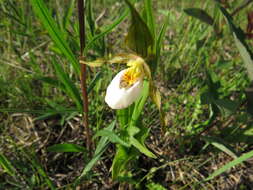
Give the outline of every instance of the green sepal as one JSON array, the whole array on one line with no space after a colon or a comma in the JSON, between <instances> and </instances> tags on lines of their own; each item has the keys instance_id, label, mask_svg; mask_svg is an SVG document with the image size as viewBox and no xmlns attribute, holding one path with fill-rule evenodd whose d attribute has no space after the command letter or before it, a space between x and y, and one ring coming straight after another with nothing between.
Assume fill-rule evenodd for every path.
<instances>
[{"instance_id":1,"label":"green sepal","mask_svg":"<svg viewBox=\"0 0 253 190\"><path fill-rule=\"evenodd\" d=\"M130 0L125 0L126 3L129 7L131 12L132 18L132 22L128 31L128 33L125 39L125 45L130 49L142 57L145 58L149 57L151 52L154 52L152 50L154 47L154 40L150 31L147 25L143 20L137 11L134 7L129 1Z\"/></svg>"}]
</instances>

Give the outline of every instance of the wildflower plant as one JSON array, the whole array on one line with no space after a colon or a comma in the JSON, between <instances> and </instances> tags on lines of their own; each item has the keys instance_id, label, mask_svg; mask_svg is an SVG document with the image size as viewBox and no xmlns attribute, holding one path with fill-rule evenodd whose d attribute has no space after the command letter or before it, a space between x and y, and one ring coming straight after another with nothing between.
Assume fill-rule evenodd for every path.
<instances>
[{"instance_id":1,"label":"wildflower plant","mask_svg":"<svg viewBox=\"0 0 253 190\"><path fill-rule=\"evenodd\" d=\"M106 59L99 59L90 62L84 61L80 62L95 68L107 63L112 64L124 64L128 67L119 72L112 80L107 88L106 92L105 101L110 108L117 110L117 120L119 123L119 135L105 129L98 131L95 137L100 136L107 136L112 142L116 142L117 150L113 162L111 170L113 180L127 173L127 166L130 161L135 159L142 153L151 158L157 158L145 145L145 140L148 136L150 129L144 126L140 117L149 96L160 110L161 121L163 121L163 116L161 108L161 97L159 92L156 88L152 79L156 69L159 58L161 43L166 27L166 25L163 26L157 39L155 33L155 25L151 8L151 1L149 0L144 1L144 10L146 17L145 19L142 18L130 1L126 0L125 2L129 7L132 17L132 21L125 39L125 44L128 49L129 54L125 52Z\"/></svg>"}]
</instances>

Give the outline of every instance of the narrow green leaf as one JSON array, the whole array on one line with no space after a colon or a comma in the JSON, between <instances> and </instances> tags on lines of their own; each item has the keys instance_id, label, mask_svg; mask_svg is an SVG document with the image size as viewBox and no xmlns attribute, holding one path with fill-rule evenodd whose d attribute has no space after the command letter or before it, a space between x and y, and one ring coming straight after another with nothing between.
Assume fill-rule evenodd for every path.
<instances>
[{"instance_id":1,"label":"narrow green leaf","mask_svg":"<svg viewBox=\"0 0 253 190\"><path fill-rule=\"evenodd\" d=\"M92 36L96 35L95 34L95 22L93 17L92 2L91 0L87 0L86 4L87 10L87 18L86 16L89 26Z\"/></svg>"},{"instance_id":2,"label":"narrow green leaf","mask_svg":"<svg viewBox=\"0 0 253 190\"><path fill-rule=\"evenodd\" d=\"M85 148L79 145L67 143L63 143L65 144L56 144L47 148L48 151L53 152L85 152L86 150Z\"/></svg>"},{"instance_id":3,"label":"narrow green leaf","mask_svg":"<svg viewBox=\"0 0 253 190\"><path fill-rule=\"evenodd\" d=\"M73 99L76 104L77 108L80 110L82 110L82 102L79 91L75 85L70 79L63 69L60 64L57 63L55 59L52 59L52 63L56 72L56 74L57 76L65 87L66 89L66 93Z\"/></svg>"},{"instance_id":4,"label":"narrow green leaf","mask_svg":"<svg viewBox=\"0 0 253 190\"><path fill-rule=\"evenodd\" d=\"M235 42L241 56L244 62L245 68L247 69L248 75L251 81L253 80L253 55L245 41L245 37L244 33L240 27L236 27L233 22L233 20L231 16L226 10L226 9L220 6L220 9L223 14L225 17L229 25L231 30L234 37Z\"/></svg>"},{"instance_id":5,"label":"narrow green leaf","mask_svg":"<svg viewBox=\"0 0 253 190\"><path fill-rule=\"evenodd\" d=\"M39 116L34 119L34 121L45 120L51 118L53 118L61 114L57 113L59 112L54 112L52 113L46 113Z\"/></svg>"},{"instance_id":6,"label":"narrow green leaf","mask_svg":"<svg viewBox=\"0 0 253 190\"><path fill-rule=\"evenodd\" d=\"M238 157L236 151L227 143L223 140L217 137L213 137L203 136L202 138L207 142L211 144L220 150L224 152L234 158L237 158Z\"/></svg>"},{"instance_id":7,"label":"narrow green leaf","mask_svg":"<svg viewBox=\"0 0 253 190\"><path fill-rule=\"evenodd\" d=\"M125 10L121 16L117 19L110 25L105 27L106 28L101 28L101 32L93 37L87 44L84 50L84 54L87 54L88 50L92 47L97 40L101 38L107 34L111 31L117 26L125 19L129 12L128 10Z\"/></svg>"},{"instance_id":8,"label":"narrow green leaf","mask_svg":"<svg viewBox=\"0 0 253 190\"><path fill-rule=\"evenodd\" d=\"M5 171L10 175L13 176L15 176L16 171L14 167L13 167L11 163L4 155L0 153L0 165L3 169Z\"/></svg>"},{"instance_id":9,"label":"narrow green leaf","mask_svg":"<svg viewBox=\"0 0 253 190\"><path fill-rule=\"evenodd\" d=\"M63 19L63 28L66 30L68 27L70 23L70 18L73 13L73 12L75 5L75 0L71 0L67 5L67 10L65 12Z\"/></svg>"},{"instance_id":10,"label":"narrow green leaf","mask_svg":"<svg viewBox=\"0 0 253 190\"><path fill-rule=\"evenodd\" d=\"M160 55L162 44L165 34L168 24L167 18L168 19L167 17L163 25L162 26L162 27L158 35L156 45L156 54L158 55L156 55L159 59Z\"/></svg>"},{"instance_id":11,"label":"narrow green leaf","mask_svg":"<svg viewBox=\"0 0 253 190\"><path fill-rule=\"evenodd\" d=\"M136 126L136 123L139 118L144 106L149 94L149 83L148 81L144 81L144 82L143 86L144 85L141 98L135 103L134 111L133 112L130 125L135 126Z\"/></svg>"},{"instance_id":12,"label":"narrow green leaf","mask_svg":"<svg viewBox=\"0 0 253 190\"><path fill-rule=\"evenodd\" d=\"M155 25L153 13L152 4L152 0L145 0L144 2L144 6L146 14L147 20L147 24L151 33L153 37L154 40L155 38L156 33L155 29Z\"/></svg>"},{"instance_id":13,"label":"narrow green leaf","mask_svg":"<svg viewBox=\"0 0 253 190\"><path fill-rule=\"evenodd\" d=\"M77 73L80 74L80 69L79 64L76 58L68 45L68 44L64 38L64 35L57 26L56 22L55 22L45 4L43 0L30 0L30 2L32 6L34 11L48 32L51 38L64 55L65 55L70 62Z\"/></svg>"},{"instance_id":14,"label":"narrow green leaf","mask_svg":"<svg viewBox=\"0 0 253 190\"><path fill-rule=\"evenodd\" d=\"M200 20L203 22L212 26L214 23L214 19L205 11L199 8L186 8L188 9L184 9L184 12L187 14Z\"/></svg>"},{"instance_id":15,"label":"narrow green leaf","mask_svg":"<svg viewBox=\"0 0 253 190\"><path fill-rule=\"evenodd\" d=\"M109 140L110 141L114 143L118 143L124 146L129 147L130 147L130 145L122 139L116 134L113 131L105 129L101 129L103 130L99 130L95 135L93 138L95 138L99 136L103 136L108 138Z\"/></svg>"},{"instance_id":16,"label":"narrow green leaf","mask_svg":"<svg viewBox=\"0 0 253 190\"><path fill-rule=\"evenodd\" d=\"M232 161L226 164L219 169L214 172L208 177L203 181L207 181L210 180L219 175L230 169L235 166L242 163L243 162L252 157L253 157L253 150L249 152L244 154L236 159L235 159Z\"/></svg>"},{"instance_id":17,"label":"narrow green leaf","mask_svg":"<svg viewBox=\"0 0 253 190\"><path fill-rule=\"evenodd\" d=\"M87 92L89 94L95 86L98 81L102 76L102 72L98 72L90 83L88 87Z\"/></svg>"}]
</instances>

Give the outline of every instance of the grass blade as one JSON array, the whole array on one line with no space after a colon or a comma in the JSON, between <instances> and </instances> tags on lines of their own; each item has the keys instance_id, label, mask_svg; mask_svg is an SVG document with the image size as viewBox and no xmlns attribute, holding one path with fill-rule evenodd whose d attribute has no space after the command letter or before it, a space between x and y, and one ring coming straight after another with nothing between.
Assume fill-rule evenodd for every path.
<instances>
[{"instance_id":1,"label":"grass blade","mask_svg":"<svg viewBox=\"0 0 253 190\"><path fill-rule=\"evenodd\" d=\"M95 86L98 81L102 76L102 72L98 72L90 83L88 87L87 92L89 94Z\"/></svg>"},{"instance_id":2,"label":"grass blade","mask_svg":"<svg viewBox=\"0 0 253 190\"><path fill-rule=\"evenodd\" d=\"M48 149L47 150L51 152L84 152L86 151L85 148L79 145L67 143L63 143L65 144L56 144L52 146L48 147Z\"/></svg>"},{"instance_id":3,"label":"grass blade","mask_svg":"<svg viewBox=\"0 0 253 190\"><path fill-rule=\"evenodd\" d=\"M207 181L210 180L219 175L223 173L233 167L239 164L240 164L250 158L253 157L253 150L249 152L244 154L236 159L235 159L232 161L226 164L222 167L214 172L207 178L203 181Z\"/></svg>"},{"instance_id":4,"label":"grass blade","mask_svg":"<svg viewBox=\"0 0 253 190\"><path fill-rule=\"evenodd\" d=\"M91 33L92 36L94 36L95 32L95 22L93 17L92 2L91 0L87 0L86 4L87 10L87 19Z\"/></svg>"},{"instance_id":5,"label":"grass blade","mask_svg":"<svg viewBox=\"0 0 253 190\"><path fill-rule=\"evenodd\" d=\"M107 26L107 27L103 29L102 27L101 31L102 29L102 32L96 35L89 41L84 50L84 54L88 53L87 52L93 45L97 40L101 38L105 35L111 31L124 20L129 13L128 9L127 11L126 9L121 16L117 19L109 26Z\"/></svg>"},{"instance_id":6,"label":"grass blade","mask_svg":"<svg viewBox=\"0 0 253 190\"><path fill-rule=\"evenodd\" d=\"M79 91L75 85L70 79L63 69L60 65L61 64L56 63L56 60L54 59L52 59L52 63L57 75L59 79L63 84L65 86L66 90L65 92L73 99L76 104L76 105L80 112L82 109L82 102Z\"/></svg>"},{"instance_id":7,"label":"grass blade","mask_svg":"<svg viewBox=\"0 0 253 190\"><path fill-rule=\"evenodd\" d=\"M70 18L73 12L75 4L75 0L71 0L69 4L68 2L68 5L67 10L63 18L63 25L64 29L68 29L67 28L70 23L69 20L70 22Z\"/></svg>"},{"instance_id":8,"label":"grass blade","mask_svg":"<svg viewBox=\"0 0 253 190\"><path fill-rule=\"evenodd\" d=\"M11 163L4 155L0 153L0 165L9 175L14 176L15 176L15 169L12 165Z\"/></svg>"},{"instance_id":9,"label":"grass blade","mask_svg":"<svg viewBox=\"0 0 253 190\"><path fill-rule=\"evenodd\" d=\"M225 142L221 139L216 137L207 137L203 136L202 138L207 142L211 144L222 151L234 158L238 158L237 154L230 145Z\"/></svg>"},{"instance_id":10,"label":"grass blade","mask_svg":"<svg viewBox=\"0 0 253 190\"><path fill-rule=\"evenodd\" d=\"M80 74L80 71L79 64L73 53L68 45L68 44L64 38L63 37L64 35L57 26L56 22L53 19L43 0L30 0L30 2L34 10L34 11L48 32L51 38L64 55L65 55L70 62L77 73Z\"/></svg>"}]
</instances>

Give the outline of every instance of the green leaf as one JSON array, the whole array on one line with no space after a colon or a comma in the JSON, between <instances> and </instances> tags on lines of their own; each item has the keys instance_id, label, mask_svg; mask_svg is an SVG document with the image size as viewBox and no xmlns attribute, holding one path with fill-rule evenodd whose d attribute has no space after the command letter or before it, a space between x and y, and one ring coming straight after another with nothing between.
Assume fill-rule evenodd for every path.
<instances>
[{"instance_id":1,"label":"green leaf","mask_svg":"<svg viewBox=\"0 0 253 190\"><path fill-rule=\"evenodd\" d=\"M187 8L189 9L184 9L184 12L187 14L200 20L203 22L212 26L214 23L214 19L205 11L199 8Z\"/></svg>"},{"instance_id":2,"label":"green leaf","mask_svg":"<svg viewBox=\"0 0 253 190\"><path fill-rule=\"evenodd\" d=\"M63 27L66 31L67 29L70 24L70 17L72 16L75 5L75 0L71 0L68 4L67 2L67 9L64 14L63 21Z\"/></svg>"},{"instance_id":3,"label":"green leaf","mask_svg":"<svg viewBox=\"0 0 253 190\"><path fill-rule=\"evenodd\" d=\"M16 171L14 167L13 167L11 163L4 155L0 153L0 165L3 169L5 171L10 175L13 176L15 176Z\"/></svg>"},{"instance_id":4,"label":"green leaf","mask_svg":"<svg viewBox=\"0 0 253 190\"><path fill-rule=\"evenodd\" d=\"M128 109L130 108L124 108L126 109L121 109L116 111L117 119L119 121L119 125L121 129L127 128L125 127L128 126L129 111Z\"/></svg>"},{"instance_id":5,"label":"green leaf","mask_svg":"<svg viewBox=\"0 0 253 190\"><path fill-rule=\"evenodd\" d=\"M244 62L244 65L247 70L249 78L252 82L253 78L253 60L252 62L253 55L245 41L245 37L244 33L240 27L236 27L233 22L233 20L232 18L226 10L226 9L220 6L220 9L223 14L225 17L229 25L231 30L234 37L235 42L241 56Z\"/></svg>"},{"instance_id":6,"label":"green leaf","mask_svg":"<svg viewBox=\"0 0 253 190\"><path fill-rule=\"evenodd\" d=\"M109 140L110 141L114 143L118 143L122 145L123 146L130 147L130 145L119 137L119 136L112 131L111 130L103 129L101 130L99 130L95 135L93 138L95 138L99 136L103 136L108 138Z\"/></svg>"},{"instance_id":7,"label":"green leaf","mask_svg":"<svg viewBox=\"0 0 253 190\"><path fill-rule=\"evenodd\" d=\"M158 57L158 61L157 59L158 62L161 52L162 43L165 35L165 34L168 24L168 20L167 22L168 17L166 17L166 19L163 25L162 26L162 27L158 35L156 43L156 56Z\"/></svg>"},{"instance_id":8,"label":"green leaf","mask_svg":"<svg viewBox=\"0 0 253 190\"><path fill-rule=\"evenodd\" d=\"M199 8L187 8L189 9L184 9L184 12L189 15L200 20L201 21L209 25L213 26L214 30L216 34L220 34L220 30L218 26L215 22L213 18L204 10Z\"/></svg>"},{"instance_id":9,"label":"green leaf","mask_svg":"<svg viewBox=\"0 0 253 190\"><path fill-rule=\"evenodd\" d=\"M140 129L139 128L132 125L128 127L127 130L130 137L134 137L134 135L136 135L139 131L140 133Z\"/></svg>"},{"instance_id":10,"label":"green leaf","mask_svg":"<svg viewBox=\"0 0 253 190\"><path fill-rule=\"evenodd\" d=\"M52 62L53 66L56 72L56 74L59 79L64 86L65 86L66 90L65 92L73 99L76 104L77 108L80 110L82 110L82 99L81 99L79 91L75 85L70 79L63 69L60 64L59 65L53 57Z\"/></svg>"},{"instance_id":11,"label":"green leaf","mask_svg":"<svg viewBox=\"0 0 253 190\"><path fill-rule=\"evenodd\" d=\"M116 112L118 121L119 121L119 125L121 129L122 130L123 130L128 127L131 120L132 115L135 105L136 104L133 104L128 107L124 109L117 110Z\"/></svg>"},{"instance_id":12,"label":"green leaf","mask_svg":"<svg viewBox=\"0 0 253 190\"><path fill-rule=\"evenodd\" d=\"M56 144L47 148L48 151L53 152L85 152L86 150L85 148L79 145L73 144L66 143L62 144Z\"/></svg>"},{"instance_id":13,"label":"green leaf","mask_svg":"<svg viewBox=\"0 0 253 190\"><path fill-rule=\"evenodd\" d=\"M150 57L149 52L152 52L154 47L154 40L150 31L148 27L134 7L128 0L125 0L126 3L129 7L131 12L132 18L132 22L127 35L125 41L126 46L136 53L144 58L148 57L149 55Z\"/></svg>"},{"instance_id":14,"label":"green leaf","mask_svg":"<svg viewBox=\"0 0 253 190\"><path fill-rule=\"evenodd\" d=\"M129 157L128 152L127 154L127 149L125 147L118 145L117 148L117 150L113 160L112 169L112 179L116 179L118 177L125 166Z\"/></svg>"},{"instance_id":15,"label":"green leaf","mask_svg":"<svg viewBox=\"0 0 253 190\"><path fill-rule=\"evenodd\" d=\"M95 34L95 20L93 18L92 2L91 0L87 0L86 4L87 10L87 18L86 16L88 23L89 26L92 36L96 35Z\"/></svg>"},{"instance_id":16,"label":"green leaf","mask_svg":"<svg viewBox=\"0 0 253 190\"><path fill-rule=\"evenodd\" d=\"M226 164L219 169L214 172L208 177L203 181L207 181L210 180L219 175L230 169L235 166L242 163L243 162L252 157L253 157L253 150L249 152L244 154L236 159L235 159L232 161Z\"/></svg>"},{"instance_id":17,"label":"green leaf","mask_svg":"<svg viewBox=\"0 0 253 190\"><path fill-rule=\"evenodd\" d=\"M103 136L99 141L96 148L94 155L92 158L87 164L83 170L81 175L74 181L75 186L79 183L81 179L87 175L87 174L97 162L101 157L102 155L105 151L109 144L108 137ZM104 129L111 131L114 129L116 122L116 120L114 120L109 126Z\"/></svg>"},{"instance_id":18,"label":"green leaf","mask_svg":"<svg viewBox=\"0 0 253 190\"><path fill-rule=\"evenodd\" d=\"M117 145L117 150L113 160L112 169L112 179L114 180L118 178L122 173L126 172L126 167L130 160L136 159L139 154L137 150L135 148L131 147L132 148L127 148L123 146L119 145Z\"/></svg>"},{"instance_id":19,"label":"green leaf","mask_svg":"<svg viewBox=\"0 0 253 190\"><path fill-rule=\"evenodd\" d=\"M132 145L136 148L142 153L149 157L154 158L155 158L157 157L144 146L146 145L141 144L138 140L133 137L129 139L131 140L130 141L131 145Z\"/></svg>"},{"instance_id":20,"label":"green leaf","mask_svg":"<svg viewBox=\"0 0 253 190\"><path fill-rule=\"evenodd\" d=\"M136 126L136 123L138 120L142 111L143 111L144 106L149 94L149 83L148 81L144 81L142 93L141 98L135 103L134 110L132 116L130 125L135 126Z\"/></svg>"},{"instance_id":21,"label":"green leaf","mask_svg":"<svg viewBox=\"0 0 253 190\"><path fill-rule=\"evenodd\" d=\"M96 84L102 76L102 72L98 72L93 79L89 84L87 91L87 94L89 94L95 86Z\"/></svg>"},{"instance_id":22,"label":"green leaf","mask_svg":"<svg viewBox=\"0 0 253 190\"><path fill-rule=\"evenodd\" d=\"M222 114L226 116L228 116L236 112L238 107L240 104L237 102L233 101L229 99L220 99L216 100L213 100L214 102L218 107L221 111Z\"/></svg>"},{"instance_id":23,"label":"green leaf","mask_svg":"<svg viewBox=\"0 0 253 190\"><path fill-rule=\"evenodd\" d=\"M66 57L70 62L77 73L80 74L80 67L78 62L76 58L70 48L67 42L64 38L64 32L63 34L59 28L58 28L56 23L52 17L43 0L30 0L30 2L32 6L34 11L48 32L51 38L60 50Z\"/></svg>"},{"instance_id":24,"label":"green leaf","mask_svg":"<svg viewBox=\"0 0 253 190\"><path fill-rule=\"evenodd\" d=\"M231 157L236 158L238 157L237 154L233 148L227 143L223 140L217 137L213 137L203 136L202 138L207 142L211 144L217 148L231 156Z\"/></svg>"}]
</instances>

